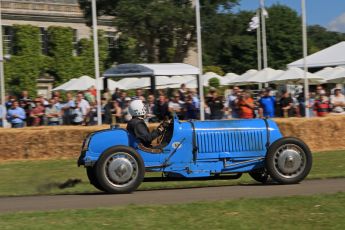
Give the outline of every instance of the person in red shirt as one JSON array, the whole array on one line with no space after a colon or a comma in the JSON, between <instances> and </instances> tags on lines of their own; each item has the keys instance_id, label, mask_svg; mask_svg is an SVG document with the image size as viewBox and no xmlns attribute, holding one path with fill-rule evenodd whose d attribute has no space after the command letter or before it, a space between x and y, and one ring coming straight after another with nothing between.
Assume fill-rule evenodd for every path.
<instances>
[{"instance_id":1,"label":"person in red shirt","mask_svg":"<svg viewBox=\"0 0 345 230\"><path fill-rule=\"evenodd\" d=\"M43 105L42 104L41 100L38 98L36 98L34 102L35 103L35 107L31 110L30 116L32 119L32 126L37 126L42 125L44 116L45 114L45 109Z\"/></svg>"},{"instance_id":2,"label":"person in red shirt","mask_svg":"<svg viewBox=\"0 0 345 230\"><path fill-rule=\"evenodd\" d=\"M240 118L249 119L254 118L254 101L249 92L247 91L240 96L238 101L238 105L240 112Z\"/></svg>"},{"instance_id":3,"label":"person in red shirt","mask_svg":"<svg viewBox=\"0 0 345 230\"><path fill-rule=\"evenodd\" d=\"M327 115L329 113L330 109L330 104L326 95L323 93L324 94L320 94L320 98L319 99L315 101L314 105L314 109L316 116L322 117Z\"/></svg>"}]
</instances>

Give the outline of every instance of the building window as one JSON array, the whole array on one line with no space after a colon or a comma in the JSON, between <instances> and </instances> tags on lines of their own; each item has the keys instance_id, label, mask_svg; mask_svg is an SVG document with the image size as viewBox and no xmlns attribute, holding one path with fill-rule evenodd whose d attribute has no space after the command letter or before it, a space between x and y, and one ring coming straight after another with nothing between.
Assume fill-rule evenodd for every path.
<instances>
[{"instance_id":1,"label":"building window","mask_svg":"<svg viewBox=\"0 0 345 230\"><path fill-rule=\"evenodd\" d=\"M76 56L78 55L78 48L79 50L78 43L78 31L75 29L73 29L73 43L72 41L74 49L73 50L73 55Z\"/></svg>"},{"instance_id":2,"label":"building window","mask_svg":"<svg viewBox=\"0 0 345 230\"><path fill-rule=\"evenodd\" d=\"M117 44L116 34L115 32L107 31L105 36L106 36L108 43L108 47L109 51L113 51L114 49L118 48L118 42Z\"/></svg>"},{"instance_id":3,"label":"building window","mask_svg":"<svg viewBox=\"0 0 345 230\"><path fill-rule=\"evenodd\" d=\"M43 27L40 27L40 39L42 54L47 55L48 55L48 34L47 30Z\"/></svg>"},{"instance_id":4,"label":"building window","mask_svg":"<svg viewBox=\"0 0 345 230\"><path fill-rule=\"evenodd\" d=\"M3 42L4 54L13 54L13 53L14 45L13 47L14 32L13 27L9 26L3 26Z\"/></svg>"}]
</instances>

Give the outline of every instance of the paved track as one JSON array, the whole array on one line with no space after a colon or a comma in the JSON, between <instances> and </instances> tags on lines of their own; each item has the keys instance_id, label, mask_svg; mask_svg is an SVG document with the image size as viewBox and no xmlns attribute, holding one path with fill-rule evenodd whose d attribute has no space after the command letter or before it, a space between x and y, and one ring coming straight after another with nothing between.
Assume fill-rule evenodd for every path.
<instances>
[{"instance_id":1,"label":"paved track","mask_svg":"<svg viewBox=\"0 0 345 230\"><path fill-rule=\"evenodd\" d=\"M345 192L345 179L329 179L325 180L307 180L295 185L259 185L261 184L230 186L197 188L185 189L151 190L153 191L138 191L131 194L116 195L98 194L59 195L53 196L37 196L15 197L4 197L0 198L0 212L31 211L41 211L65 209L95 208L100 207L107 207L131 204L163 204L180 203L202 201L210 201L230 199L258 197L273 197L298 195L329 194L339 192Z\"/></svg>"}]
</instances>

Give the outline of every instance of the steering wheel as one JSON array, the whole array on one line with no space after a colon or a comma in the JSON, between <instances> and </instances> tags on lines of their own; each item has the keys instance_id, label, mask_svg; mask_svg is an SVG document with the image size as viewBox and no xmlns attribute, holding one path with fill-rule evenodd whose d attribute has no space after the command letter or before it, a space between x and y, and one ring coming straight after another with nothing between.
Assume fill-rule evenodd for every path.
<instances>
[{"instance_id":1,"label":"steering wheel","mask_svg":"<svg viewBox=\"0 0 345 230\"><path fill-rule=\"evenodd\" d=\"M163 140L164 140L165 137L169 127L171 126L172 119L169 119L164 121L158 126L164 125L162 124L167 123L167 125L162 126L164 127L164 131L163 132L157 139L157 145L161 145Z\"/></svg>"}]
</instances>

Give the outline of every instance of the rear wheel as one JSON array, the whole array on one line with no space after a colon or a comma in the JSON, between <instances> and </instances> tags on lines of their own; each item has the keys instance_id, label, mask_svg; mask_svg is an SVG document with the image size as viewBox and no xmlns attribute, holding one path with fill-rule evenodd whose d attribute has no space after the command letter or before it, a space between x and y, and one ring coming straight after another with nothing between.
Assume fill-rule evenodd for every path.
<instances>
[{"instance_id":1,"label":"rear wheel","mask_svg":"<svg viewBox=\"0 0 345 230\"><path fill-rule=\"evenodd\" d=\"M266 157L266 168L269 174L273 179L279 183L284 184L291 184L298 183L304 179L309 173L311 169L312 165L312 156L311 152L308 147L304 142L299 139L291 137L282 138L273 143L269 148Z\"/></svg>"},{"instance_id":2,"label":"rear wheel","mask_svg":"<svg viewBox=\"0 0 345 230\"><path fill-rule=\"evenodd\" d=\"M98 161L96 167L96 174L97 180L101 187L103 187L106 192L111 193L129 193L137 189L143 180L145 172L144 164L142 159L140 155L133 149L129 147L125 146L117 146L109 149L104 152Z\"/></svg>"}]
</instances>

